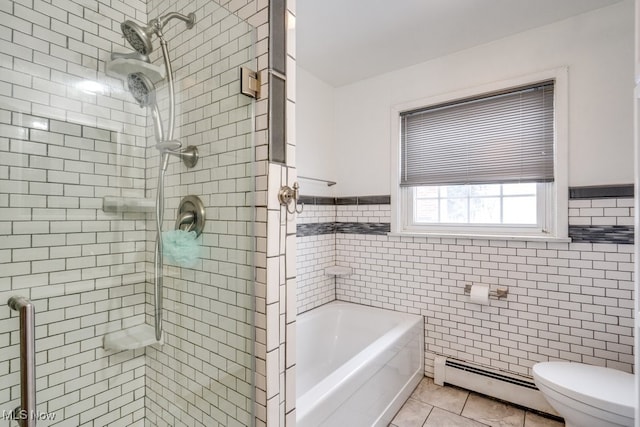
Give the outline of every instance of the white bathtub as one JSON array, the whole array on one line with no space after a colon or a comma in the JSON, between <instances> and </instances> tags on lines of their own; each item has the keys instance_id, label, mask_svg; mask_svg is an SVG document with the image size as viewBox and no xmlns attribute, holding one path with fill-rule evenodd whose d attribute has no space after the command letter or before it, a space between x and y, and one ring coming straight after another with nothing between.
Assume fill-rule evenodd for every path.
<instances>
[{"instance_id":1,"label":"white bathtub","mask_svg":"<svg viewBox=\"0 0 640 427\"><path fill-rule=\"evenodd\" d=\"M298 427L335 426L363 427L387 426L424 375L423 317L343 302L333 302L299 315L297 319L297 382L296 423Z\"/></svg>"}]
</instances>

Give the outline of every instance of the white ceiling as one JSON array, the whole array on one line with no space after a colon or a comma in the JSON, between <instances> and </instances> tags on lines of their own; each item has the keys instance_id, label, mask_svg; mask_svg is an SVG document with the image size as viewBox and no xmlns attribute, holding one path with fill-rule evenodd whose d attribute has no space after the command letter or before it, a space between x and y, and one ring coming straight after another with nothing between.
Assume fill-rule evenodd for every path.
<instances>
[{"instance_id":1,"label":"white ceiling","mask_svg":"<svg viewBox=\"0 0 640 427\"><path fill-rule=\"evenodd\" d=\"M297 0L296 11L296 57L299 65L330 85L337 87L380 74L415 64L579 14L616 3L622 0Z\"/></svg>"}]
</instances>

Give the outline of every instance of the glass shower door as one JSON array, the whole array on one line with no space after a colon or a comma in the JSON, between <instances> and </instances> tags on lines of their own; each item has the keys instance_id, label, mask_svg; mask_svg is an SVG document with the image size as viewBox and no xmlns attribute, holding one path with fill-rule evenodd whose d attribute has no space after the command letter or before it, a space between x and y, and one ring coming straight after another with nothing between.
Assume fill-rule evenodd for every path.
<instances>
[{"instance_id":1,"label":"glass shower door","mask_svg":"<svg viewBox=\"0 0 640 427\"><path fill-rule=\"evenodd\" d=\"M0 419L16 419L13 409L20 405L19 315L6 304L15 294L30 298L35 307L36 395L38 426L78 426L119 425L180 426L253 425L253 323L254 102L240 94L240 66L255 67L253 27L211 1L142 2L10 1L0 3L0 304ZM167 137L171 103L159 38L152 33L148 63L135 55L122 58L111 53L134 53L120 31L122 21L130 20L144 26L154 18L195 13L195 26L187 31L183 20L170 18L163 28L175 79L175 140L183 147L196 146L200 157L194 168L187 168L176 152L168 156L164 186L162 232L190 231L190 220L176 224L181 201L187 196L197 196L202 202L206 218L201 235L186 243L162 241L178 255L164 261L162 300L163 335L159 344L152 335L133 333L141 326L153 331L156 302L154 297L157 195L163 152L156 146L169 138L159 138L152 107L140 104L128 83L128 74L139 71L152 81L163 133Z\"/></svg>"}]
</instances>

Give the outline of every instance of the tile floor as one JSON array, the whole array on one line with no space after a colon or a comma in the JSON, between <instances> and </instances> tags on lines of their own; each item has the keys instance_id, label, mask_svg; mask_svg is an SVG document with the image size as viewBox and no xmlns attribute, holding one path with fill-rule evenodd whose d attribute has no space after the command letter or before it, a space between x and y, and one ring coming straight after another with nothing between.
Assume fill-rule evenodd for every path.
<instances>
[{"instance_id":1,"label":"tile floor","mask_svg":"<svg viewBox=\"0 0 640 427\"><path fill-rule=\"evenodd\" d=\"M497 427L563 427L564 423L556 420L544 417L536 413L459 388L448 386L442 387L434 384L432 378L424 378L417 387L409 399L396 415L389 427L484 427L488 426Z\"/></svg>"}]
</instances>

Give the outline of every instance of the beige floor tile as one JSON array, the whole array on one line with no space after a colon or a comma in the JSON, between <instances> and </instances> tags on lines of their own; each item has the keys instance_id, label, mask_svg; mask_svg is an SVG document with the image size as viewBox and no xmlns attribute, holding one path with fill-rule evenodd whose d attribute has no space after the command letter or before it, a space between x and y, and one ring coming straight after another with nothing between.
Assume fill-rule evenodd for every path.
<instances>
[{"instance_id":1,"label":"beige floor tile","mask_svg":"<svg viewBox=\"0 0 640 427\"><path fill-rule=\"evenodd\" d=\"M556 420L544 417L532 412L527 411L525 415L525 422L524 427L564 427L565 425L564 423Z\"/></svg>"},{"instance_id":2,"label":"beige floor tile","mask_svg":"<svg viewBox=\"0 0 640 427\"><path fill-rule=\"evenodd\" d=\"M409 399L404 405L392 421L392 425L396 427L422 427L429 414L433 408L431 405L414 399Z\"/></svg>"},{"instance_id":3,"label":"beige floor tile","mask_svg":"<svg viewBox=\"0 0 640 427\"><path fill-rule=\"evenodd\" d=\"M470 392L453 387L443 387L434 384L432 378L424 378L413 393L411 397L415 399L446 410L460 415Z\"/></svg>"},{"instance_id":4,"label":"beige floor tile","mask_svg":"<svg viewBox=\"0 0 640 427\"><path fill-rule=\"evenodd\" d=\"M496 400L494 400L471 392L468 399L461 414L462 416L476 420L493 427L523 427L524 423L524 410Z\"/></svg>"},{"instance_id":5,"label":"beige floor tile","mask_svg":"<svg viewBox=\"0 0 640 427\"><path fill-rule=\"evenodd\" d=\"M424 426L425 427L486 427L486 424L481 423L461 416L436 407L431 412Z\"/></svg>"}]
</instances>

